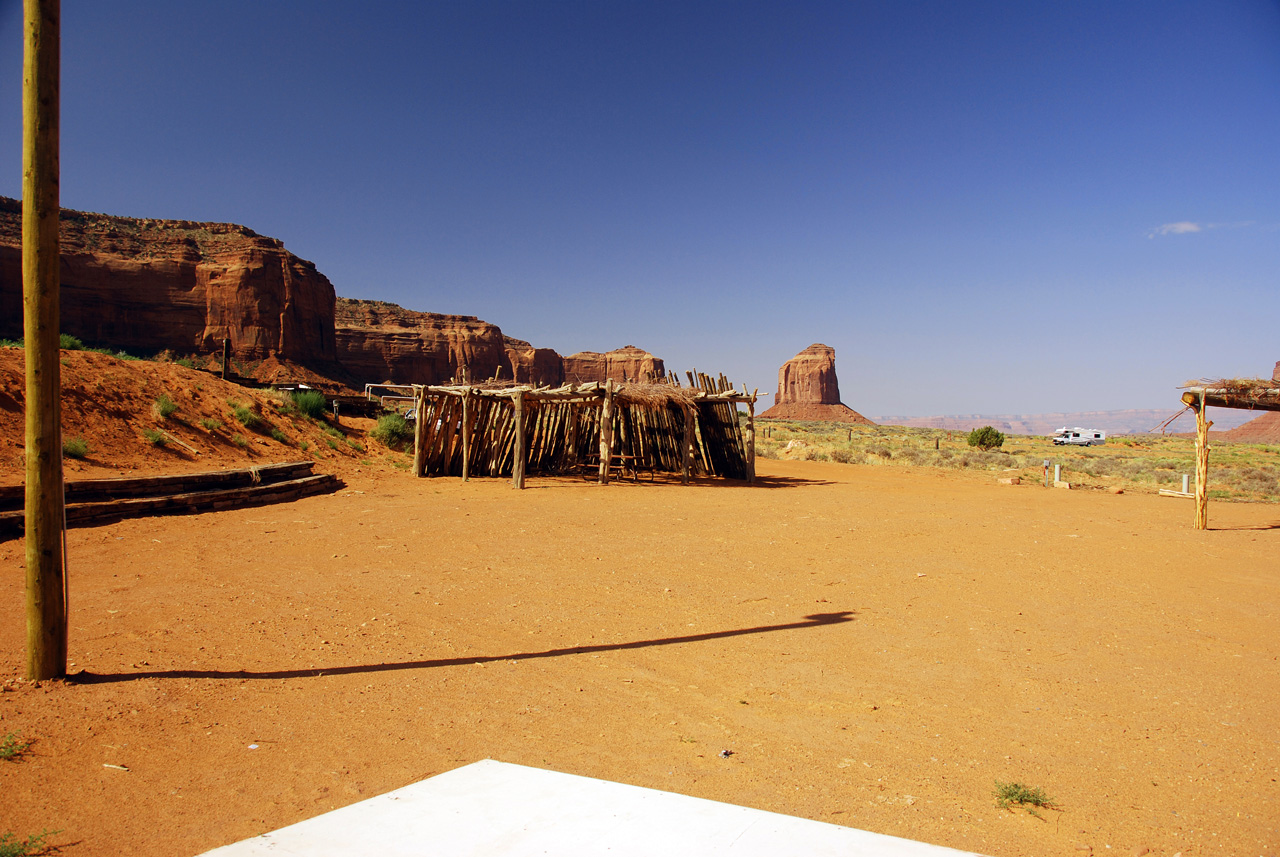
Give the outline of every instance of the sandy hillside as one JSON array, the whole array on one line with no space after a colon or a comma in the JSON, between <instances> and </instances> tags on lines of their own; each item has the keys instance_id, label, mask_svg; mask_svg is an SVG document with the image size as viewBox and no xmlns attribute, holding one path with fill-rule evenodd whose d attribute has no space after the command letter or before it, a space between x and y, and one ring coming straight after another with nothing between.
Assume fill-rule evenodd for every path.
<instances>
[{"instance_id":1,"label":"sandy hillside","mask_svg":"<svg viewBox=\"0 0 1280 857\"><path fill-rule=\"evenodd\" d=\"M66 854L192 855L487 757L696 795L998 855L1104 854L1274 854L1280 851L1280 755L1274 724L1280 701L1280 525L1274 505L1214 504L1209 532L1192 531L1187 500L996 485L992 474L762 460L760 484L591 484L534 478L523 493L500 481L416 480L394 469L362 466L342 492L285 505L194 516L137 520L70 532L73 680L35 686L22 682L22 544L0 542L0 730L35 742L23 758L0 763L0 833L55 829ZM995 807L995 780L1041 786L1058 804L1038 817Z\"/></svg>"}]
</instances>

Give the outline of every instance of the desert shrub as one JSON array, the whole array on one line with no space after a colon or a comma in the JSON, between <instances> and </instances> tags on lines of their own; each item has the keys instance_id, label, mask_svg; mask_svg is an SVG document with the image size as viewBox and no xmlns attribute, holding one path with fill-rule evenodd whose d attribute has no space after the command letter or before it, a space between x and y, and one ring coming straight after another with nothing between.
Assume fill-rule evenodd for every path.
<instances>
[{"instance_id":1,"label":"desert shrub","mask_svg":"<svg viewBox=\"0 0 1280 857\"><path fill-rule=\"evenodd\" d=\"M868 456L876 456L885 460L889 460L893 458L893 453L887 446L881 445L874 445L867 448L867 452Z\"/></svg>"},{"instance_id":2,"label":"desert shrub","mask_svg":"<svg viewBox=\"0 0 1280 857\"><path fill-rule=\"evenodd\" d=\"M153 402L152 411L155 416L161 419L167 419L178 411L178 406L167 394L163 394Z\"/></svg>"},{"instance_id":3,"label":"desert shrub","mask_svg":"<svg viewBox=\"0 0 1280 857\"><path fill-rule=\"evenodd\" d=\"M1238 487L1242 490L1269 495L1278 493L1280 487L1275 476L1260 468L1248 468L1241 472L1238 481Z\"/></svg>"},{"instance_id":4,"label":"desert shrub","mask_svg":"<svg viewBox=\"0 0 1280 857\"><path fill-rule=\"evenodd\" d=\"M808 448L805 452L805 460L810 461L825 461L830 460L830 456L824 451L813 448Z\"/></svg>"},{"instance_id":5,"label":"desert shrub","mask_svg":"<svg viewBox=\"0 0 1280 857\"><path fill-rule=\"evenodd\" d=\"M412 429L402 415L393 413L385 414L379 418L375 427L369 434L373 439L390 449L401 449L412 436Z\"/></svg>"},{"instance_id":6,"label":"desert shrub","mask_svg":"<svg viewBox=\"0 0 1280 857\"><path fill-rule=\"evenodd\" d=\"M84 347L83 342L73 335L62 333L59 337L59 347L63 350L82 350Z\"/></svg>"},{"instance_id":7,"label":"desert shrub","mask_svg":"<svg viewBox=\"0 0 1280 857\"><path fill-rule=\"evenodd\" d=\"M298 444L301 451L306 452L310 449L310 444L306 441L302 441Z\"/></svg>"},{"instance_id":8,"label":"desert shrub","mask_svg":"<svg viewBox=\"0 0 1280 857\"><path fill-rule=\"evenodd\" d=\"M832 450L831 455L832 460L841 463L851 463L856 456L851 448L838 447Z\"/></svg>"},{"instance_id":9,"label":"desert shrub","mask_svg":"<svg viewBox=\"0 0 1280 857\"><path fill-rule=\"evenodd\" d=\"M76 459L82 459L86 457L90 450L89 444L82 438L72 438L64 441L62 449L65 457Z\"/></svg>"},{"instance_id":10,"label":"desert shrub","mask_svg":"<svg viewBox=\"0 0 1280 857\"><path fill-rule=\"evenodd\" d=\"M262 420L249 406L243 403L229 402L232 408L232 414L235 419L246 428L254 429L261 425Z\"/></svg>"},{"instance_id":11,"label":"desert shrub","mask_svg":"<svg viewBox=\"0 0 1280 857\"><path fill-rule=\"evenodd\" d=\"M209 431L214 431L221 428L223 424L221 421L209 418L203 418L199 420L200 425Z\"/></svg>"},{"instance_id":12,"label":"desert shrub","mask_svg":"<svg viewBox=\"0 0 1280 857\"><path fill-rule=\"evenodd\" d=\"M928 462L929 456L925 453L916 449L906 449L898 453L897 458L898 460L909 464L916 465L922 464Z\"/></svg>"},{"instance_id":13,"label":"desert shrub","mask_svg":"<svg viewBox=\"0 0 1280 857\"><path fill-rule=\"evenodd\" d=\"M967 438L968 445L986 451L1002 446L1005 440L1005 435L991 426L984 426L970 432Z\"/></svg>"},{"instance_id":14,"label":"desert shrub","mask_svg":"<svg viewBox=\"0 0 1280 857\"><path fill-rule=\"evenodd\" d=\"M288 437L278 428L273 427L270 431L270 436L278 442L285 444L289 443Z\"/></svg>"},{"instance_id":15,"label":"desert shrub","mask_svg":"<svg viewBox=\"0 0 1280 857\"><path fill-rule=\"evenodd\" d=\"M167 445L168 441L168 437L161 431L147 428L141 431L146 440L156 447L163 447Z\"/></svg>"},{"instance_id":16,"label":"desert shrub","mask_svg":"<svg viewBox=\"0 0 1280 857\"><path fill-rule=\"evenodd\" d=\"M294 391L291 398L298 411L311 419L321 419L327 411L327 400L323 394L315 390Z\"/></svg>"},{"instance_id":17,"label":"desert shrub","mask_svg":"<svg viewBox=\"0 0 1280 857\"><path fill-rule=\"evenodd\" d=\"M174 362L177 366L178 365L188 369L195 369L195 361L188 357L177 358Z\"/></svg>"},{"instance_id":18,"label":"desert shrub","mask_svg":"<svg viewBox=\"0 0 1280 857\"><path fill-rule=\"evenodd\" d=\"M321 427L324 432L336 438L342 439L344 436L341 431L325 422Z\"/></svg>"},{"instance_id":19,"label":"desert shrub","mask_svg":"<svg viewBox=\"0 0 1280 857\"><path fill-rule=\"evenodd\" d=\"M242 435L238 433L232 437L232 442L238 447L242 449L248 447L248 440Z\"/></svg>"},{"instance_id":20,"label":"desert shrub","mask_svg":"<svg viewBox=\"0 0 1280 857\"><path fill-rule=\"evenodd\" d=\"M758 458L774 460L778 459L778 452L777 447L772 444L762 444L758 443L755 450Z\"/></svg>"},{"instance_id":21,"label":"desert shrub","mask_svg":"<svg viewBox=\"0 0 1280 857\"><path fill-rule=\"evenodd\" d=\"M0 347L7 348L24 348L24 343L23 339L18 339L16 340L12 339L0 338Z\"/></svg>"},{"instance_id":22,"label":"desert shrub","mask_svg":"<svg viewBox=\"0 0 1280 857\"><path fill-rule=\"evenodd\" d=\"M332 438L325 438L325 441L329 448L333 450L338 450L338 443Z\"/></svg>"}]
</instances>

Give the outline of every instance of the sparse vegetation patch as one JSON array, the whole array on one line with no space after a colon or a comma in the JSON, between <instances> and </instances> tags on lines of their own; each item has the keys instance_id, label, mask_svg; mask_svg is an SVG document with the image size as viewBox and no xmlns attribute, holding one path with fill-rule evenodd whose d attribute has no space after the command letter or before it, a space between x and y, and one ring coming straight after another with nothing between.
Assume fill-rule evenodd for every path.
<instances>
[{"instance_id":1,"label":"sparse vegetation patch","mask_svg":"<svg viewBox=\"0 0 1280 857\"><path fill-rule=\"evenodd\" d=\"M63 456L75 459L84 459L88 454L90 450L89 444L82 438L71 438L63 442Z\"/></svg>"}]
</instances>

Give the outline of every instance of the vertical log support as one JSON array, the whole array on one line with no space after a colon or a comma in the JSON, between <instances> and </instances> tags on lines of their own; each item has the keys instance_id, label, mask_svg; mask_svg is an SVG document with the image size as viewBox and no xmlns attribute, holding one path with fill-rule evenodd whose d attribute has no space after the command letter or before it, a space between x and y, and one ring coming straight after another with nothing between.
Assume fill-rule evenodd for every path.
<instances>
[{"instance_id":1,"label":"vertical log support","mask_svg":"<svg viewBox=\"0 0 1280 857\"><path fill-rule=\"evenodd\" d=\"M580 457L578 450L578 421L580 405L576 403L571 403L568 409L568 424L567 457L570 465L575 472L579 469Z\"/></svg>"},{"instance_id":2,"label":"vertical log support","mask_svg":"<svg viewBox=\"0 0 1280 857\"><path fill-rule=\"evenodd\" d=\"M692 473L693 448L695 411L692 405L686 404L683 408L684 421L681 448L682 472L682 484L689 484Z\"/></svg>"},{"instance_id":3,"label":"vertical log support","mask_svg":"<svg viewBox=\"0 0 1280 857\"><path fill-rule=\"evenodd\" d=\"M748 483L754 483L756 475L755 470L755 432L754 419L755 401L753 397L748 402L748 412L745 441L746 449L746 470Z\"/></svg>"},{"instance_id":4,"label":"vertical log support","mask_svg":"<svg viewBox=\"0 0 1280 857\"><path fill-rule=\"evenodd\" d=\"M471 389L469 388L463 391L461 398L462 423L461 427L462 441L462 478L464 482L469 481L470 469L471 434L469 401L471 397Z\"/></svg>"},{"instance_id":5,"label":"vertical log support","mask_svg":"<svg viewBox=\"0 0 1280 857\"><path fill-rule=\"evenodd\" d=\"M605 485L609 484L609 468L611 463L612 443L613 405L614 392L612 378L606 381L605 397L601 413L599 448L599 483Z\"/></svg>"},{"instance_id":6,"label":"vertical log support","mask_svg":"<svg viewBox=\"0 0 1280 857\"><path fill-rule=\"evenodd\" d=\"M517 391L513 396L514 443L513 456L513 484L516 489L524 489L526 456L526 445L524 411L524 391Z\"/></svg>"},{"instance_id":7,"label":"vertical log support","mask_svg":"<svg viewBox=\"0 0 1280 857\"><path fill-rule=\"evenodd\" d=\"M424 388L417 388L415 392L414 459L414 475L420 478L425 476L427 451L426 436L426 392Z\"/></svg>"},{"instance_id":8,"label":"vertical log support","mask_svg":"<svg viewBox=\"0 0 1280 857\"><path fill-rule=\"evenodd\" d=\"M1194 529L1202 530L1207 528L1207 510L1208 490L1207 486L1209 455L1208 432L1213 423L1207 420L1206 408L1203 391L1195 408L1197 420L1196 447L1196 480Z\"/></svg>"},{"instance_id":9,"label":"vertical log support","mask_svg":"<svg viewBox=\"0 0 1280 857\"><path fill-rule=\"evenodd\" d=\"M21 264L22 271L26 377L25 438L25 538L27 646L26 677L35 681L66 676L68 633L66 585L63 545L64 510L60 430L59 280L60 258L59 228L60 0L26 0L24 7L22 237Z\"/></svg>"}]
</instances>

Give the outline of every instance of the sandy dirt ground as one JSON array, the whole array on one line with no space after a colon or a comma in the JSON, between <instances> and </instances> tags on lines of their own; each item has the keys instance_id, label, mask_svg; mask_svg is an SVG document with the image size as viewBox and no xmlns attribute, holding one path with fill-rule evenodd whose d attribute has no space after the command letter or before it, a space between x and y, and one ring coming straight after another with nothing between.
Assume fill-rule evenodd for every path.
<instances>
[{"instance_id":1,"label":"sandy dirt ground","mask_svg":"<svg viewBox=\"0 0 1280 857\"><path fill-rule=\"evenodd\" d=\"M23 683L23 543L0 542L0 730L35 742L23 758L0 762L0 832L62 831L49 839L69 855L190 855L327 811L486 757L688 794L996 855L1274 855L1280 852L1280 511L1274 505L1213 504L1210 532L1192 531L1189 500L996 485L993 474L762 460L760 484L612 484L534 478L523 493L500 481L417 480L389 468L350 469L344 491L283 505L204 515L136 520L69 532L72 680ZM1037 816L995 806L995 780L1042 787L1057 803Z\"/></svg>"}]
</instances>

